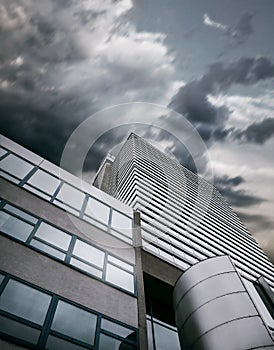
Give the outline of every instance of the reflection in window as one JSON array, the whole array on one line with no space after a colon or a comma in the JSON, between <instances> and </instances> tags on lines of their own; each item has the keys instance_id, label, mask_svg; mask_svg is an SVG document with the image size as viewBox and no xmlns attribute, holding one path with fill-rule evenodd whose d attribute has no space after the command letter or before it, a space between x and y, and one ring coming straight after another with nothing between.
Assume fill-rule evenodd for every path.
<instances>
[{"instance_id":1,"label":"reflection in window","mask_svg":"<svg viewBox=\"0 0 274 350\"><path fill-rule=\"evenodd\" d=\"M1 332L2 332L11 336L13 336L31 343L36 344L38 340L40 335L40 331L29 326L3 316L0 316Z\"/></svg>"},{"instance_id":2,"label":"reflection in window","mask_svg":"<svg viewBox=\"0 0 274 350\"><path fill-rule=\"evenodd\" d=\"M0 227L1 231L7 234L20 240L25 242L33 229L33 226L15 217L14 217L3 211L1 211L0 214Z\"/></svg>"},{"instance_id":3,"label":"reflection in window","mask_svg":"<svg viewBox=\"0 0 274 350\"><path fill-rule=\"evenodd\" d=\"M72 305L62 301L59 301L58 304L53 321L51 329L76 339L92 345L94 344L95 333L96 327L97 317L96 315Z\"/></svg>"},{"instance_id":4,"label":"reflection in window","mask_svg":"<svg viewBox=\"0 0 274 350\"><path fill-rule=\"evenodd\" d=\"M20 179L23 179L32 169L33 167L34 166L22 159L12 154L10 154L2 160L1 159L0 164L1 168L10 174ZM1 175L5 176L3 173Z\"/></svg>"},{"instance_id":5,"label":"reflection in window","mask_svg":"<svg viewBox=\"0 0 274 350\"><path fill-rule=\"evenodd\" d=\"M77 256L99 267L103 268L104 260L104 256L105 256L104 252L84 242L77 239L73 250L73 255Z\"/></svg>"},{"instance_id":6,"label":"reflection in window","mask_svg":"<svg viewBox=\"0 0 274 350\"><path fill-rule=\"evenodd\" d=\"M87 204L86 211L85 210L86 215L90 216L96 219L97 220L102 222L107 225L109 220L109 218L110 208L102 203L90 197Z\"/></svg>"},{"instance_id":7,"label":"reflection in window","mask_svg":"<svg viewBox=\"0 0 274 350\"><path fill-rule=\"evenodd\" d=\"M92 266L77 259L72 257L70 261L70 264L96 277L101 278L103 274L102 271Z\"/></svg>"},{"instance_id":8,"label":"reflection in window","mask_svg":"<svg viewBox=\"0 0 274 350\"><path fill-rule=\"evenodd\" d=\"M106 276L106 281L107 281L127 290L134 292L134 279L133 275L117 267L110 264L107 265Z\"/></svg>"},{"instance_id":9,"label":"reflection in window","mask_svg":"<svg viewBox=\"0 0 274 350\"><path fill-rule=\"evenodd\" d=\"M36 287L15 280L8 275L0 274L2 278L5 276L7 283L1 292L0 303L0 312L1 336L9 341L13 341L17 343L22 340L27 342L27 347L52 350L64 350L103 349L109 350L113 349L122 350L137 350L137 330L115 321L107 319L103 316L81 306L73 304L50 292L39 291ZM97 322L99 317L102 322Z\"/></svg>"},{"instance_id":10,"label":"reflection in window","mask_svg":"<svg viewBox=\"0 0 274 350\"><path fill-rule=\"evenodd\" d=\"M46 223L42 222L39 227L36 233L35 232L35 237L42 239L51 244L62 249L67 250L71 239L71 236L63 231L60 230Z\"/></svg>"},{"instance_id":11,"label":"reflection in window","mask_svg":"<svg viewBox=\"0 0 274 350\"><path fill-rule=\"evenodd\" d=\"M28 184L34 186L38 189L50 195L53 195L60 183L60 180L53 176L42 170L38 169L34 174L28 181Z\"/></svg>"},{"instance_id":12,"label":"reflection in window","mask_svg":"<svg viewBox=\"0 0 274 350\"><path fill-rule=\"evenodd\" d=\"M0 149L0 158L4 156L7 152L8 151L4 150L1 146Z\"/></svg>"},{"instance_id":13,"label":"reflection in window","mask_svg":"<svg viewBox=\"0 0 274 350\"><path fill-rule=\"evenodd\" d=\"M134 283L134 273L135 275L134 266L108 254L106 258L106 252L67 233L62 230L55 227L9 204L4 204L4 210L0 211L0 227L1 231L23 242L27 245L37 249L83 271L93 276L114 284L118 287L134 293L135 288ZM103 272L107 264L111 266L107 270L107 280ZM23 219L33 223L33 225L14 216L14 214L18 216L20 215Z\"/></svg>"},{"instance_id":14,"label":"reflection in window","mask_svg":"<svg viewBox=\"0 0 274 350\"><path fill-rule=\"evenodd\" d=\"M56 198L69 205L76 209L81 210L82 205L85 195L83 192L65 183L64 183L61 188Z\"/></svg>"},{"instance_id":15,"label":"reflection in window","mask_svg":"<svg viewBox=\"0 0 274 350\"><path fill-rule=\"evenodd\" d=\"M104 334L101 334L100 337L99 350L136 350L136 346L131 344L129 344L124 341L119 340L111 337Z\"/></svg>"},{"instance_id":16,"label":"reflection in window","mask_svg":"<svg viewBox=\"0 0 274 350\"><path fill-rule=\"evenodd\" d=\"M111 227L121 232L122 232L128 236L131 237L132 233L132 219L114 210L113 209L112 216Z\"/></svg>"},{"instance_id":17,"label":"reflection in window","mask_svg":"<svg viewBox=\"0 0 274 350\"><path fill-rule=\"evenodd\" d=\"M147 316L147 324L148 340L149 350L167 350L165 349L174 350L181 350L178 336L177 329L156 319L149 316ZM153 338L155 343L155 347L154 349ZM152 329L154 330L154 335L152 330Z\"/></svg>"},{"instance_id":18,"label":"reflection in window","mask_svg":"<svg viewBox=\"0 0 274 350\"><path fill-rule=\"evenodd\" d=\"M111 262L129 271L134 272L134 267L131 265L119 259L114 257L115 256L108 255L108 262Z\"/></svg>"},{"instance_id":19,"label":"reflection in window","mask_svg":"<svg viewBox=\"0 0 274 350\"><path fill-rule=\"evenodd\" d=\"M22 218L34 224L37 222L37 218L31 215L30 215L23 211L9 204L6 204L4 207L5 210L9 211L9 212L21 217Z\"/></svg>"},{"instance_id":20,"label":"reflection in window","mask_svg":"<svg viewBox=\"0 0 274 350\"><path fill-rule=\"evenodd\" d=\"M7 285L0 298L0 308L5 311L41 325L43 324L51 299L51 297L44 293L19 282L14 280L9 280Z\"/></svg>"},{"instance_id":21,"label":"reflection in window","mask_svg":"<svg viewBox=\"0 0 274 350\"><path fill-rule=\"evenodd\" d=\"M70 342L63 339L59 338L55 336L49 335L46 345L46 348L49 350L83 350L87 348L85 347L83 347Z\"/></svg>"},{"instance_id":22,"label":"reflection in window","mask_svg":"<svg viewBox=\"0 0 274 350\"><path fill-rule=\"evenodd\" d=\"M64 260L65 260L65 253L63 253L56 249L35 239L32 239L32 240L30 243L31 246L36 248L59 259Z\"/></svg>"},{"instance_id":23,"label":"reflection in window","mask_svg":"<svg viewBox=\"0 0 274 350\"><path fill-rule=\"evenodd\" d=\"M174 350L180 350L180 345L177 330L175 327L171 328L172 327L168 327L168 325L163 323L161 324L156 322L155 318L153 323L155 335L155 341L156 349L159 350L167 350L165 349Z\"/></svg>"},{"instance_id":24,"label":"reflection in window","mask_svg":"<svg viewBox=\"0 0 274 350\"><path fill-rule=\"evenodd\" d=\"M122 337L130 339L129 338L134 341L136 341L136 332L133 331L133 330L118 324L106 319L102 319L101 326L101 328L115 334L117 334Z\"/></svg>"}]
</instances>

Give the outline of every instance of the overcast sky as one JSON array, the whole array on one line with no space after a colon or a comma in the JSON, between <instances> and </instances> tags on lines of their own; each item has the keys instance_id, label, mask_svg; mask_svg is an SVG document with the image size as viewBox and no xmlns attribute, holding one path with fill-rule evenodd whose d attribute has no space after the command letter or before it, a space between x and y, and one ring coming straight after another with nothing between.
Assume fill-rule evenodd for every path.
<instances>
[{"instance_id":1,"label":"overcast sky","mask_svg":"<svg viewBox=\"0 0 274 350\"><path fill-rule=\"evenodd\" d=\"M105 108L119 104L138 101L160 104L178 112L196 128L207 146L214 172L214 182L274 262L274 220L273 216L274 192L274 47L273 43L274 23L274 0L156 0L45 0L41 1L21 0L0 0L0 111L3 134L53 162L59 164L63 149L73 130L91 115ZM85 168L86 173L93 174L107 151L123 141L131 128L116 128L99 139L88 156ZM141 135L152 141L158 142L186 165L193 166L176 140L160 131L139 129ZM167 125L173 125L180 132L180 121L169 115L161 115ZM114 112L107 122L116 127ZM143 113L143 122L150 122L149 114Z\"/></svg>"}]
</instances>

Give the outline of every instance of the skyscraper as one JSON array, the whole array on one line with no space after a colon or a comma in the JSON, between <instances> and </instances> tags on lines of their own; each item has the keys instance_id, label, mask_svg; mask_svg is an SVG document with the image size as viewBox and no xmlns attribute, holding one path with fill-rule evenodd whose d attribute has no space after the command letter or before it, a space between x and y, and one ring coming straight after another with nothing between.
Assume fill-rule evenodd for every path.
<instances>
[{"instance_id":1,"label":"skyscraper","mask_svg":"<svg viewBox=\"0 0 274 350\"><path fill-rule=\"evenodd\" d=\"M193 265L211 258L224 255L229 256L251 294L255 283L256 289L263 288L259 281L274 288L274 267L257 243L231 208L215 187L154 147L136 134L132 133L122 147L115 159L107 157L95 180L95 185L103 189L108 193L141 213L142 243L142 249L161 259L185 271ZM269 329L273 330L273 320L267 316ZM273 304L268 307L271 312ZM273 298L273 294L268 298Z\"/></svg>"},{"instance_id":2,"label":"skyscraper","mask_svg":"<svg viewBox=\"0 0 274 350\"><path fill-rule=\"evenodd\" d=\"M131 350L228 349L273 348L273 300L274 272L272 264L235 214L214 187L167 156L136 135L131 134L116 157L109 155L102 164L95 180L95 188L2 136L0 154L1 176L1 199L0 226L1 230L0 321L0 347L4 349L62 349Z\"/></svg>"}]
</instances>

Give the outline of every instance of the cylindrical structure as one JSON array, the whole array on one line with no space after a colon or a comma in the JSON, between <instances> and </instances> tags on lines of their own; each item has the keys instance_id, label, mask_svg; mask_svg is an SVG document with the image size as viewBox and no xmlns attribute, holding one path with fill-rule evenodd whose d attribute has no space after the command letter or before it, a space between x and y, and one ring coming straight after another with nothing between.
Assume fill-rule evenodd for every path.
<instances>
[{"instance_id":1,"label":"cylindrical structure","mask_svg":"<svg viewBox=\"0 0 274 350\"><path fill-rule=\"evenodd\" d=\"M240 277L236 271L233 264L228 256L218 256L203 261L191 267L181 275L176 284L174 290L173 299L176 322L179 334L181 349L186 350L239 350L255 348L260 349L264 347L273 349L273 341L255 306L252 301Z\"/></svg>"}]
</instances>

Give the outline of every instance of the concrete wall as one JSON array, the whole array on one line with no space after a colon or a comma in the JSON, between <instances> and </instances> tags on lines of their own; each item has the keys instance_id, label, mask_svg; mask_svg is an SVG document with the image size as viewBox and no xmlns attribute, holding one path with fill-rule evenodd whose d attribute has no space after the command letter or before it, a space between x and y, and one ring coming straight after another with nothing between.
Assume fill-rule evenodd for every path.
<instances>
[{"instance_id":1,"label":"concrete wall","mask_svg":"<svg viewBox=\"0 0 274 350\"><path fill-rule=\"evenodd\" d=\"M62 263L48 257L6 237L0 235L0 269L61 296L130 325L138 328L137 298L129 295L103 282L88 276ZM134 248L99 229L89 224L78 218L73 219L78 221L76 226L69 218L66 212L61 209L5 180L0 179L1 193L3 198L35 215L40 217L59 227L87 240L120 257L131 263L135 264L135 253ZM97 238L101 240L99 245Z\"/></svg>"},{"instance_id":2,"label":"concrete wall","mask_svg":"<svg viewBox=\"0 0 274 350\"><path fill-rule=\"evenodd\" d=\"M173 298L176 322L182 349L187 350L232 350L260 348L266 347L273 349L273 341L268 331L244 286L229 257L227 256L219 256L202 261L186 270L178 280L175 286Z\"/></svg>"}]
</instances>

